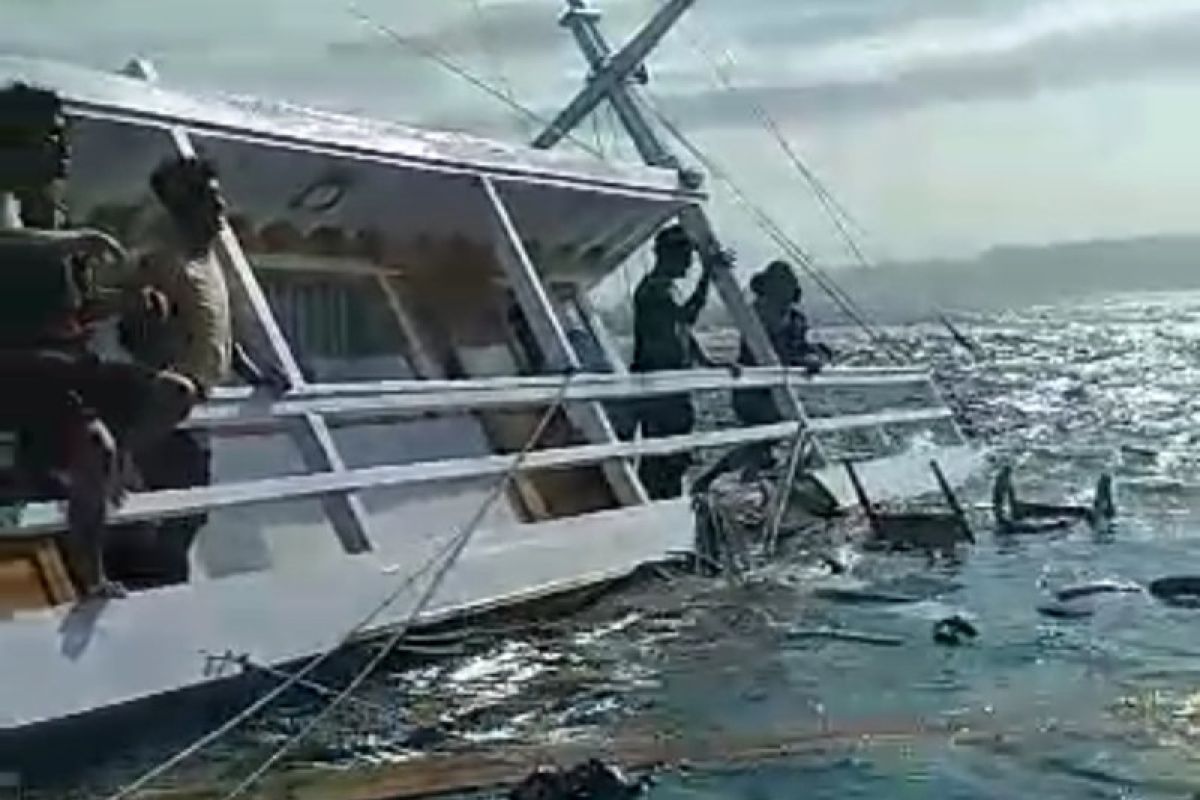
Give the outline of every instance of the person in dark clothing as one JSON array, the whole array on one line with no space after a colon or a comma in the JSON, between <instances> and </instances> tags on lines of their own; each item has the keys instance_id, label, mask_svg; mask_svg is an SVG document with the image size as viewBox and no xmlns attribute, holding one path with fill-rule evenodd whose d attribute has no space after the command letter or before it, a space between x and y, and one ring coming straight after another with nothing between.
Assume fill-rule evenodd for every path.
<instances>
[{"instance_id":1,"label":"person in dark clothing","mask_svg":"<svg viewBox=\"0 0 1200 800\"><path fill-rule=\"evenodd\" d=\"M692 295L681 303L677 297L676 282L685 277L695 259L696 247L681 226L673 225L659 231L654 243L655 265L638 286L634 298L634 352L631 370L636 373L686 369L696 364L715 366L695 340L692 330L707 301L712 277L710 267L706 266ZM640 399L637 404L637 418L644 437L659 438L689 434L695 427L695 411L689 394L679 394ZM683 477L693 460L689 452L643 458L638 473L651 499L678 497L683 493Z\"/></svg>"},{"instance_id":2,"label":"person in dark clothing","mask_svg":"<svg viewBox=\"0 0 1200 800\"><path fill-rule=\"evenodd\" d=\"M94 317L89 309L86 260L107 250L121 258L120 246L95 231L60 232L16 229L0 232L0 264L4 265L0 307L0 384L10 390L0 394L0 433L16 445L16 458L0 466L0 503L17 505L34 500L67 498L68 534L62 539L70 572L84 594L111 597L120 596L124 590L108 576L104 553L107 504L123 499L118 457L157 390L152 372L132 365L103 361L86 350Z\"/></svg>"},{"instance_id":3,"label":"person in dark clothing","mask_svg":"<svg viewBox=\"0 0 1200 800\"><path fill-rule=\"evenodd\" d=\"M781 364L788 367L801 367L809 374L815 374L831 360L832 354L827 345L810 342L808 321L800 307L802 289L790 264L776 259L751 279L750 287L754 297L753 306ZM739 422L746 426L768 425L781 421L783 417L769 389L745 389L734 392L733 407ZM740 454L744 467L751 472L771 465L771 444L757 443L743 449ZM748 343L743 337L739 354L739 363L748 366L756 364Z\"/></svg>"},{"instance_id":4,"label":"person in dark clothing","mask_svg":"<svg viewBox=\"0 0 1200 800\"><path fill-rule=\"evenodd\" d=\"M64 225L63 192L70 161L66 119L61 100L54 91L14 82L0 89L0 165L5 191L10 192L20 205L19 220L23 227L46 229L60 228Z\"/></svg>"},{"instance_id":5,"label":"person in dark clothing","mask_svg":"<svg viewBox=\"0 0 1200 800\"><path fill-rule=\"evenodd\" d=\"M67 532L61 538L68 571L84 596L120 597L124 589L110 578L105 561L107 509L125 496L119 463L144 414L161 389L152 372L130 365L104 361L88 351L93 328L108 312L109 304L100 301L94 277L101 263L123 265L127 254L116 241L96 230L58 230L66 216L61 195L70 157L62 102L53 91L15 83L0 90L0 203L4 208L0 229L0 380L0 455L0 504L14 509L34 500L66 499Z\"/></svg>"}]
</instances>

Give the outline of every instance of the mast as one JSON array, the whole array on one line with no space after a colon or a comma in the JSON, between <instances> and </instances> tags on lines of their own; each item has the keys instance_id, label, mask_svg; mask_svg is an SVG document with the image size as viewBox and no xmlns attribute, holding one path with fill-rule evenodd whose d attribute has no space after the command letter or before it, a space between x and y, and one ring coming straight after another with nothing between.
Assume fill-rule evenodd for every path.
<instances>
[{"instance_id":1,"label":"mast","mask_svg":"<svg viewBox=\"0 0 1200 800\"><path fill-rule=\"evenodd\" d=\"M598 26L602 13L584 0L566 0L567 8L560 17L559 24L569 29L591 69L588 81L576 96L532 142L534 148L548 149L563 139L602 102L608 101L643 160L647 165L676 170L682 184L694 189L703 184L703 173L685 165L666 145L658 130L646 114L647 105L638 84L648 80L643 66L646 58L686 12L695 4L695 0L668 0L624 47L614 53ZM695 242L705 267L712 270L713 281L736 327L745 338L756 364L763 366L780 366L780 361L761 322L743 293L730 266L722 256L724 249L704 208L690 203L679 213L679 221ZM787 416L804 420L803 408L789 388L775 391L776 400Z\"/></svg>"}]
</instances>

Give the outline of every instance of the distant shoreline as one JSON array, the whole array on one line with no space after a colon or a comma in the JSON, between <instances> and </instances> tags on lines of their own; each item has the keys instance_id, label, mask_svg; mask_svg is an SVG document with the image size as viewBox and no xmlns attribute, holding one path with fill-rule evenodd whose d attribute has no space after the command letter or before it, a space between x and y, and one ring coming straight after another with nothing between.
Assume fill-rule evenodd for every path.
<instances>
[{"instance_id":1,"label":"distant shoreline","mask_svg":"<svg viewBox=\"0 0 1200 800\"><path fill-rule=\"evenodd\" d=\"M1059 243L1042 246L998 247L972 259L888 263L869 268L847 268L827 271L834 280L874 322L888 326L937 322L937 313L989 313L1121 295L1200 291L1200 236L1163 236L1121 240ZM814 325L825 327L844 323L846 316L817 286L802 276L805 292L804 305ZM616 331L630 330L630 309L610 305L603 314ZM702 321L705 328L720 328L729 324L719 302L713 302Z\"/></svg>"}]
</instances>

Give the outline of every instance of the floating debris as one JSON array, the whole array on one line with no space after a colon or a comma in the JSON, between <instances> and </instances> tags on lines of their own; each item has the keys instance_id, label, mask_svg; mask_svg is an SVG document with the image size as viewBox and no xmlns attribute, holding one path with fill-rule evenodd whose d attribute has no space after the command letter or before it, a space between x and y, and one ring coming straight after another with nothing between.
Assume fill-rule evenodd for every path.
<instances>
[{"instance_id":1,"label":"floating debris","mask_svg":"<svg viewBox=\"0 0 1200 800\"><path fill-rule=\"evenodd\" d=\"M848 604L880 604L884 605L917 603L924 599L917 596L867 588L843 587L818 587L813 590L813 595L821 599Z\"/></svg>"},{"instance_id":2,"label":"floating debris","mask_svg":"<svg viewBox=\"0 0 1200 800\"><path fill-rule=\"evenodd\" d=\"M1049 617L1061 619L1077 619L1089 617L1094 613L1094 609L1090 606L1075 605L1064 603L1057 602L1041 604L1037 608L1038 613Z\"/></svg>"},{"instance_id":3,"label":"floating debris","mask_svg":"<svg viewBox=\"0 0 1200 800\"><path fill-rule=\"evenodd\" d=\"M1188 608L1200 608L1200 576L1173 576L1158 579L1151 582L1148 587L1149 593L1165 604L1177 607Z\"/></svg>"},{"instance_id":4,"label":"floating debris","mask_svg":"<svg viewBox=\"0 0 1200 800\"><path fill-rule=\"evenodd\" d=\"M905 642L904 638L888 635L826 627L804 629L796 628L787 630L785 634L788 639L800 639L819 638L858 643L893 647L902 646Z\"/></svg>"},{"instance_id":5,"label":"floating debris","mask_svg":"<svg viewBox=\"0 0 1200 800\"><path fill-rule=\"evenodd\" d=\"M1081 598L1104 594L1127 593L1139 593L1145 590L1138 583L1109 580L1104 580L1067 587L1056 592L1055 596L1057 600L1064 603Z\"/></svg>"},{"instance_id":6,"label":"floating debris","mask_svg":"<svg viewBox=\"0 0 1200 800\"><path fill-rule=\"evenodd\" d=\"M650 784L649 778L630 779L618 767L593 759L565 771L543 767L539 768L508 794L509 800L619 800L643 796Z\"/></svg>"},{"instance_id":7,"label":"floating debris","mask_svg":"<svg viewBox=\"0 0 1200 800\"><path fill-rule=\"evenodd\" d=\"M960 615L955 615L938 621L933 628L933 639L936 643L949 646L956 646L977 638L979 634L978 629L969 621Z\"/></svg>"}]
</instances>

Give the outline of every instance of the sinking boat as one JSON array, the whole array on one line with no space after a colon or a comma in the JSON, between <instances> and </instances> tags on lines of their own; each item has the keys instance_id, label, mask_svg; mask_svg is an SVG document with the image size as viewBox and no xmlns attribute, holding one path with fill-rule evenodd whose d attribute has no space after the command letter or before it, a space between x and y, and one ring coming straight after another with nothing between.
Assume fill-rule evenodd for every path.
<instances>
[{"instance_id":1,"label":"sinking boat","mask_svg":"<svg viewBox=\"0 0 1200 800\"><path fill-rule=\"evenodd\" d=\"M733 375L717 369L632 376L588 294L674 217L710 236L696 173L660 166L615 164L548 150L546 138L527 148L249 99L195 96L163 87L144 64L112 74L18 58L0 58L0 77L55 89L69 109L73 154L68 203L74 222L105 229L135 247L153 210L146 179L163 158L198 151L217 163L232 213L216 250L254 335L293 384L282 397L232 387L220 392L187 423L210 434L216 467L212 486L133 495L113 522L162 519L202 511L210 517L195 546L192 581L101 604L78 602L52 538L63 525L62 509L52 504L22 507L0 530L0 755L38 730L206 686L232 676L213 667L212 653L280 667L404 624L426 625L612 580L694 548L693 515L687 498L649 502L634 466L641 456L813 437L816 478L846 507L856 498L839 461L854 456L861 480L883 501L924 493L931 459L958 485L980 462L923 368L831 368L812 376L768 364ZM617 439L608 412L638 396L768 387L789 403L785 422L653 440ZM765 341L732 273L717 283L732 318L752 341ZM479 529L424 604L429 569L475 517ZM529 453L522 453L547 410L559 408ZM643 55L612 58L603 69L635 69ZM628 91L621 81L592 80L591 87Z\"/></svg>"}]
</instances>

